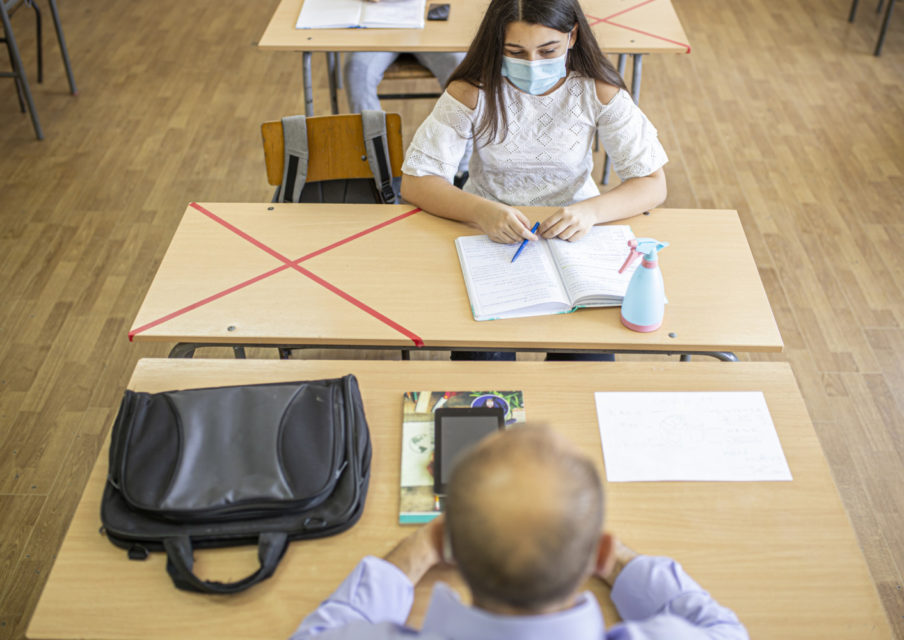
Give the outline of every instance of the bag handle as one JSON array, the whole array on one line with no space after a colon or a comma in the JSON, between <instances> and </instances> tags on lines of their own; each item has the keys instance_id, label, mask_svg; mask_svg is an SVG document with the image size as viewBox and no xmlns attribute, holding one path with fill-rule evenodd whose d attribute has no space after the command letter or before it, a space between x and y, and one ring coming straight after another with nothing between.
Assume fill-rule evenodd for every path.
<instances>
[{"instance_id":1,"label":"bag handle","mask_svg":"<svg viewBox=\"0 0 904 640\"><path fill-rule=\"evenodd\" d=\"M182 590L213 594L232 594L240 592L270 577L274 572L287 548L288 536L285 532L271 533L260 533L258 545L258 557L260 565L258 570L243 579L228 583L202 580L193 573L193 550L190 536L180 536L165 538L163 543L167 556L167 571L176 587Z\"/></svg>"}]
</instances>

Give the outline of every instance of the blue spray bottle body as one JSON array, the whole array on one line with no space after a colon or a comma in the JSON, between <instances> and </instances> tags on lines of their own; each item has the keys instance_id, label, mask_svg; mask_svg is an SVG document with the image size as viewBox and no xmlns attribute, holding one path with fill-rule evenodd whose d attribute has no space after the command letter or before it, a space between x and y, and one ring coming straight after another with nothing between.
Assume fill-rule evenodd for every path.
<instances>
[{"instance_id":1,"label":"blue spray bottle body","mask_svg":"<svg viewBox=\"0 0 904 640\"><path fill-rule=\"evenodd\" d=\"M635 271L628 285L621 309L621 321L627 328L640 332L651 332L660 328L663 320L665 299L663 278L658 264L658 252L668 246L668 242L662 242L649 238L638 238L628 242L630 253L619 271L621 274L637 257L642 257L641 263Z\"/></svg>"}]
</instances>

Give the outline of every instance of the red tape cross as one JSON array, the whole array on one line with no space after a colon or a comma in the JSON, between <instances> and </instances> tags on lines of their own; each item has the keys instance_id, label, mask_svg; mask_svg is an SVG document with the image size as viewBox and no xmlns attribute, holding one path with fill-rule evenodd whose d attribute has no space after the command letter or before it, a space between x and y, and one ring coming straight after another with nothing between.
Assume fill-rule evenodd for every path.
<instances>
[{"instance_id":1,"label":"red tape cross","mask_svg":"<svg viewBox=\"0 0 904 640\"><path fill-rule=\"evenodd\" d=\"M622 24L617 23L612 21L612 19L651 3L657 0L644 0L644 1L615 13L604 18L599 18L588 14L586 17L591 20L590 25L594 26L602 22L637 33L650 37L674 44L686 48L686 53L690 53L691 49L690 45L664 37L659 35Z\"/></svg>"},{"instance_id":2,"label":"red tape cross","mask_svg":"<svg viewBox=\"0 0 904 640\"><path fill-rule=\"evenodd\" d=\"M423 346L423 340L416 334L339 288L299 265L303 262L422 211L417 208L385 221L303 256L293 261L196 203L191 203L190 206L283 263L283 265L237 284L148 323L129 332L130 342L139 333L253 284L287 269L293 269L329 290L412 340L417 347Z\"/></svg>"}]
</instances>

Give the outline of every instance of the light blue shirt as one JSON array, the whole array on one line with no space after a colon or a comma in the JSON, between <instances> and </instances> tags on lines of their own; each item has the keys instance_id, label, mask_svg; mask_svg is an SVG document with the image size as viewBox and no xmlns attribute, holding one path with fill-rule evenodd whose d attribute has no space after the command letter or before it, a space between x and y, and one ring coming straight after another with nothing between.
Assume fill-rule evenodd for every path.
<instances>
[{"instance_id":1,"label":"light blue shirt","mask_svg":"<svg viewBox=\"0 0 904 640\"><path fill-rule=\"evenodd\" d=\"M678 563L668 558L639 556L626 565L615 582L611 597L623 621L607 631L596 599L590 591L582 593L574 607L561 612L531 616L511 616L495 614L462 604L454 591L442 582L435 585L421 631L404 626L414 600L414 584L393 564L374 557L365 557L331 596L303 621L290 640L301 640L314 637L324 640L360 638L379 639L418 638L424 640L466 639L471 640L546 640L557 638L572 640L700 640L704 639L747 640L748 634L733 611L721 606L688 575Z\"/></svg>"}]
</instances>

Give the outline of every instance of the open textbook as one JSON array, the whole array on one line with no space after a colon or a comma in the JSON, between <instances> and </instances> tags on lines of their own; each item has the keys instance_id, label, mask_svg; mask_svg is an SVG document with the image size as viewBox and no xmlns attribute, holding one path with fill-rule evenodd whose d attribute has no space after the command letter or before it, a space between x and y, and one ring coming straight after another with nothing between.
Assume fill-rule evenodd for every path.
<instances>
[{"instance_id":1,"label":"open textbook","mask_svg":"<svg viewBox=\"0 0 904 640\"><path fill-rule=\"evenodd\" d=\"M566 313L582 307L620 306L631 276L640 262L635 262L622 273L617 273L629 253L628 240L635 237L628 225L595 226L580 240L573 242L556 239L529 242L515 262L510 262L518 246L495 243L486 236L465 236L457 238L455 242L474 318L479 321L486 320Z\"/></svg>"},{"instance_id":2,"label":"open textbook","mask_svg":"<svg viewBox=\"0 0 904 640\"><path fill-rule=\"evenodd\" d=\"M296 29L340 28L424 28L425 0L381 0L377 2L365 0L304 0L296 25Z\"/></svg>"}]
</instances>

